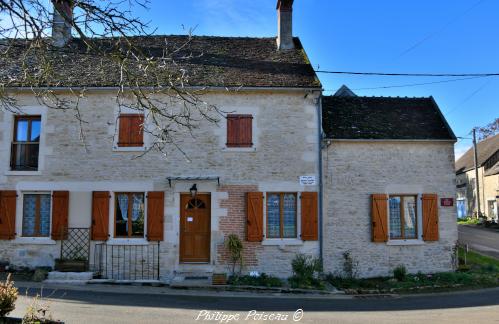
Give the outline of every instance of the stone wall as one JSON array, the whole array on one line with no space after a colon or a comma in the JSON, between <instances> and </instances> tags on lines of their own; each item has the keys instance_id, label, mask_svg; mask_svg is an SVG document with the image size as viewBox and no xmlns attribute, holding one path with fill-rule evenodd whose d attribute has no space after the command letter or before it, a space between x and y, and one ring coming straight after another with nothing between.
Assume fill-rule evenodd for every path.
<instances>
[{"instance_id":1,"label":"stone wall","mask_svg":"<svg viewBox=\"0 0 499 324\"><path fill-rule=\"evenodd\" d=\"M304 91L216 92L207 94L204 99L224 112L253 114L254 148L247 150L226 149L226 126L223 118L218 125L203 120L190 136L187 132L181 133L176 142L185 153L169 146L168 157L153 151L137 159L142 152L121 151L114 149L117 109L114 92L88 92L80 103L85 141L81 140L79 124L74 117L74 111L53 110L39 105L32 96L19 94L18 98L24 113L42 115L39 171L22 173L9 171L9 161L14 115L0 110L0 190L17 190L20 195L27 191L70 190L69 224L75 227L90 227L92 191L133 192L165 191L165 205L164 240L160 245L160 277L167 281L178 273L200 270L210 272L227 270L226 253L222 250L225 236L235 231L244 238L245 225L243 212L245 207L244 193L249 189L266 192L283 191L318 191L318 186L300 186L297 178L302 175L318 175L317 94L305 95ZM211 245L211 263L200 267L180 265L178 259L180 194L188 192L194 182L198 184L199 192L210 193L212 201ZM245 255L247 260L246 271L256 270L283 276L290 275L290 262L296 252L318 253L318 242L301 242L265 242L259 245L247 244ZM60 244L49 239L35 240L18 236L12 241L0 241L0 259L5 259L14 264L34 266L53 264L53 259L59 256ZM220 177L220 188L215 181L175 181L170 186L166 177L198 177L207 175ZM112 238L114 207L111 199L110 214L110 244L148 244L146 240L125 242ZM18 197L18 212L16 223L22 222L22 199ZM152 139L145 137L146 144L150 144ZM98 242L92 242L92 252ZM89 262L94 263L92 254Z\"/></svg>"},{"instance_id":2,"label":"stone wall","mask_svg":"<svg viewBox=\"0 0 499 324\"><path fill-rule=\"evenodd\" d=\"M421 239L407 242L371 243L371 218L370 195L377 193L405 193L410 194L437 193L439 198L446 197L455 198L456 193L455 182L453 142L348 142L333 141L324 151L325 186L324 240L324 255L325 271L342 275L343 253L348 252L358 264L357 269L359 277L389 276L395 267L402 264L412 273L420 271L427 273L452 270L453 248L457 240L456 207L439 207L439 242L425 242ZM421 216L421 207L419 202L418 215Z\"/></svg>"}]
</instances>

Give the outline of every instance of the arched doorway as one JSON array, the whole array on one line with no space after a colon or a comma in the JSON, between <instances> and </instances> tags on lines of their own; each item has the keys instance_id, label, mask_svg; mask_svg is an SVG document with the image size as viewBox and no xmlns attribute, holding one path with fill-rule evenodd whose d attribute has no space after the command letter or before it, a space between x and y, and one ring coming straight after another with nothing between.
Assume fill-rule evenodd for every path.
<instances>
[{"instance_id":1,"label":"arched doorway","mask_svg":"<svg viewBox=\"0 0 499 324\"><path fill-rule=\"evenodd\" d=\"M208 194L197 194L194 198L189 194L181 194L180 219L180 263L209 263L210 260L211 208L211 196Z\"/></svg>"}]
</instances>

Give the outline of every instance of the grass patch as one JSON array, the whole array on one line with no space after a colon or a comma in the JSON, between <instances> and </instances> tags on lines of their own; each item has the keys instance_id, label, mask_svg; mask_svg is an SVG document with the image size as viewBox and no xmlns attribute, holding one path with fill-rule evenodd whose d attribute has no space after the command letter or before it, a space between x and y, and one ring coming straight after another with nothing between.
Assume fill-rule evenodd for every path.
<instances>
[{"instance_id":1,"label":"grass patch","mask_svg":"<svg viewBox=\"0 0 499 324\"><path fill-rule=\"evenodd\" d=\"M460 225L476 225L480 223L480 220L477 218L468 217L463 219L458 219L457 223Z\"/></svg>"},{"instance_id":2,"label":"grass patch","mask_svg":"<svg viewBox=\"0 0 499 324\"><path fill-rule=\"evenodd\" d=\"M460 261L460 271L431 274L407 274L403 280L397 280L391 277L383 277L364 279L357 279L353 278L349 279L328 275L325 279L336 288L345 290L350 293L409 293L422 292L443 291L467 289L487 288L499 286L499 260L478 254L474 252L468 252L466 258L466 265L464 265L464 251L461 247L458 252Z\"/></svg>"}]
</instances>

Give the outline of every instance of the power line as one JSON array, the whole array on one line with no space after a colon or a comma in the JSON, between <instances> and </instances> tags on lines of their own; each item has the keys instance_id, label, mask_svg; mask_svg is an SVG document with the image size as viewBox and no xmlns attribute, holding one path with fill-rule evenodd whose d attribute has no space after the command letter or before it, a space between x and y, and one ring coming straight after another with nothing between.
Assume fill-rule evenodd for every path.
<instances>
[{"instance_id":1,"label":"power line","mask_svg":"<svg viewBox=\"0 0 499 324\"><path fill-rule=\"evenodd\" d=\"M335 71L319 70L315 70L316 73L333 74L354 75L377 76L397 76L420 77L486 77L499 76L499 73L444 73L440 74L430 73L395 73L373 72L364 72L342 71Z\"/></svg>"},{"instance_id":2,"label":"power line","mask_svg":"<svg viewBox=\"0 0 499 324\"><path fill-rule=\"evenodd\" d=\"M450 20L444 25L439 29L429 34L422 39L417 42L410 47L403 51L398 57L399 58L403 56L412 51L421 45L426 41L432 38L440 33L444 31L452 24L468 14L469 13L484 2L486 0L479 0L472 6L459 15L455 17Z\"/></svg>"},{"instance_id":3,"label":"power line","mask_svg":"<svg viewBox=\"0 0 499 324\"><path fill-rule=\"evenodd\" d=\"M414 83L398 85L381 86L377 87L352 88L351 90L355 91L362 90L368 90L385 89L396 88L409 87L426 85L444 83L463 81L468 80L486 78L484 77L481 76L477 77L471 77L455 79L450 79L437 81L420 83ZM324 91L336 91L337 89L336 90L328 89Z\"/></svg>"}]
</instances>

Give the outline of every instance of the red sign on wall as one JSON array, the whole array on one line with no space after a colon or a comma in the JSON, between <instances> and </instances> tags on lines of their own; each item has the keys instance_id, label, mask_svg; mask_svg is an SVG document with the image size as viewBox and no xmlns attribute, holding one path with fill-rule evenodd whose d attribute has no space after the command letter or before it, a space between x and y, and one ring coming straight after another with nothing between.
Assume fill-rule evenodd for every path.
<instances>
[{"instance_id":1,"label":"red sign on wall","mask_svg":"<svg viewBox=\"0 0 499 324\"><path fill-rule=\"evenodd\" d=\"M454 199L452 198L441 198L441 206L444 207L452 207L454 203Z\"/></svg>"}]
</instances>

